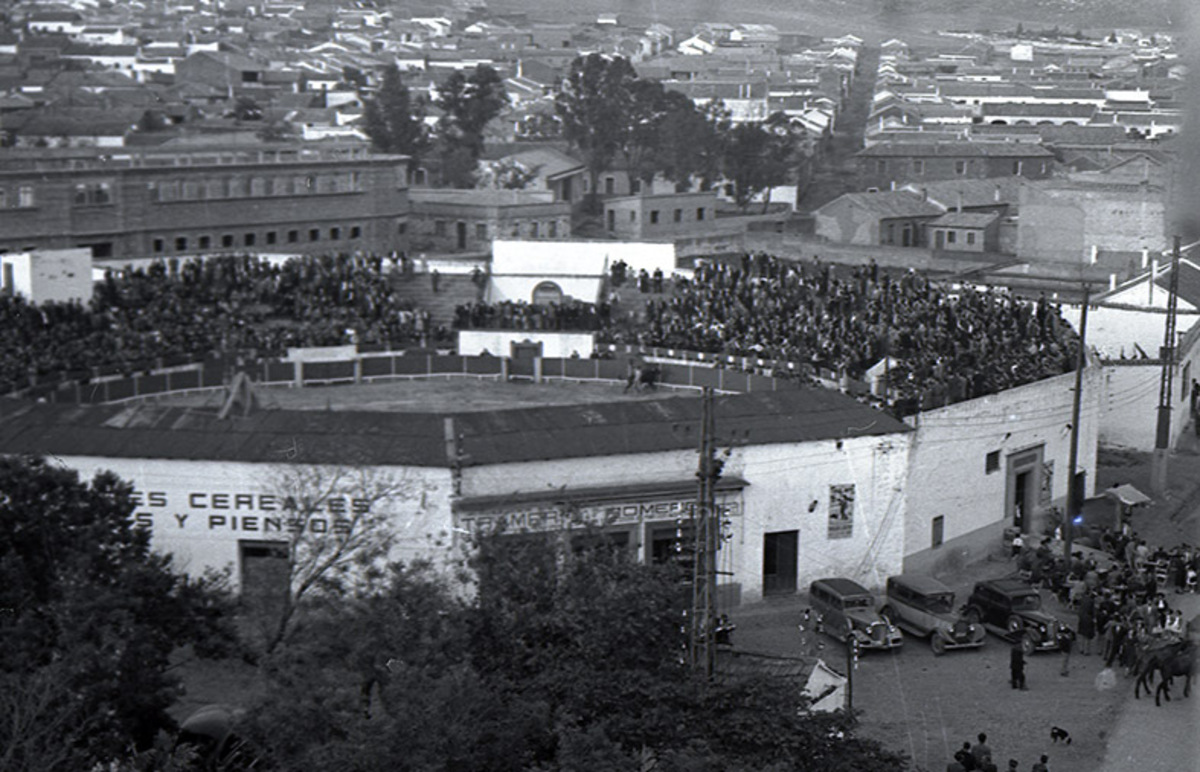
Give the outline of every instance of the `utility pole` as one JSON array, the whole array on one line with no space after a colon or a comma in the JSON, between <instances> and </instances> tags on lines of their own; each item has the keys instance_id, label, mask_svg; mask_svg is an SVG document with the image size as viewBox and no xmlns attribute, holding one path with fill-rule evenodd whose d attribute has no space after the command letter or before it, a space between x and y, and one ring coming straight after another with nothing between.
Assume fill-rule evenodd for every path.
<instances>
[{"instance_id":1,"label":"utility pole","mask_svg":"<svg viewBox=\"0 0 1200 772\"><path fill-rule=\"evenodd\" d=\"M1171 269L1168 292L1168 304L1163 345L1160 350L1161 369L1159 402L1157 410L1157 425L1155 449L1152 459L1152 487L1157 495L1162 496L1167 493L1168 481L1168 457L1170 442L1170 418L1175 357L1179 266L1181 251L1181 236L1174 236ZM1151 276L1149 281L1153 282L1155 277Z\"/></svg>"},{"instance_id":2,"label":"utility pole","mask_svg":"<svg viewBox=\"0 0 1200 772\"><path fill-rule=\"evenodd\" d=\"M709 680L713 675L715 659L716 598L717 584L717 552L720 523L715 501L715 488L722 466L715 456L713 390L706 387L702 392L700 437L699 441L698 492L693 518L695 537L692 612L689 647L691 665Z\"/></svg>"},{"instance_id":3,"label":"utility pole","mask_svg":"<svg viewBox=\"0 0 1200 772\"><path fill-rule=\"evenodd\" d=\"M1079 349L1075 375L1068 467L1068 489L1065 510L1065 521L1062 525L1064 545L1064 558L1070 566L1073 531L1075 520L1079 513L1078 505L1081 494L1078 477L1076 471L1080 428L1081 398L1083 371L1086 364L1086 336L1088 308L1090 300L1090 286L1084 283L1079 336Z\"/></svg>"},{"instance_id":4,"label":"utility pole","mask_svg":"<svg viewBox=\"0 0 1200 772\"><path fill-rule=\"evenodd\" d=\"M846 650L846 687L845 710L848 715L852 713L853 709L853 674L857 667L860 651L860 645L857 639L851 634L847 639L845 648Z\"/></svg>"}]
</instances>

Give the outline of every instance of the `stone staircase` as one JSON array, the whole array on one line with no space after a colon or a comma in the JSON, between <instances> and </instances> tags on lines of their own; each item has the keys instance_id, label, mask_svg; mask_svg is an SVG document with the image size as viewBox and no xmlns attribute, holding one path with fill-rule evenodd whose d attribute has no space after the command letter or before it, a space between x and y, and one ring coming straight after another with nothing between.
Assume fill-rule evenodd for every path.
<instances>
[{"instance_id":1,"label":"stone staircase","mask_svg":"<svg viewBox=\"0 0 1200 772\"><path fill-rule=\"evenodd\" d=\"M409 301L417 308L429 312L433 326L442 325L451 328L454 320L456 306L480 300L482 292L472 281L470 275L439 273L438 292L433 291L430 273L416 273L406 277L397 272L391 277L394 294L401 299Z\"/></svg>"}]
</instances>

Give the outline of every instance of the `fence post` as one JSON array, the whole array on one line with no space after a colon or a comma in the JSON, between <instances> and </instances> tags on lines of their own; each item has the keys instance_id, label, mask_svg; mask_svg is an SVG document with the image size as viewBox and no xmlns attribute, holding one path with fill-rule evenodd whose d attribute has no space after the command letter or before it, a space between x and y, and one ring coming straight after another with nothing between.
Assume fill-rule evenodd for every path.
<instances>
[{"instance_id":1,"label":"fence post","mask_svg":"<svg viewBox=\"0 0 1200 772\"><path fill-rule=\"evenodd\" d=\"M543 357L535 357L533 362L534 366L534 382L540 385L543 381Z\"/></svg>"},{"instance_id":2,"label":"fence post","mask_svg":"<svg viewBox=\"0 0 1200 772\"><path fill-rule=\"evenodd\" d=\"M361 384L363 379L363 361L361 357L357 357L353 360L354 364L354 380L355 384Z\"/></svg>"},{"instance_id":3,"label":"fence post","mask_svg":"<svg viewBox=\"0 0 1200 772\"><path fill-rule=\"evenodd\" d=\"M304 386L303 375L303 361L295 361L293 364L293 380L295 388L301 388Z\"/></svg>"},{"instance_id":4,"label":"fence post","mask_svg":"<svg viewBox=\"0 0 1200 772\"><path fill-rule=\"evenodd\" d=\"M501 371L501 379L506 383L509 379L509 357L500 357Z\"/></svg>"}]
</instances>

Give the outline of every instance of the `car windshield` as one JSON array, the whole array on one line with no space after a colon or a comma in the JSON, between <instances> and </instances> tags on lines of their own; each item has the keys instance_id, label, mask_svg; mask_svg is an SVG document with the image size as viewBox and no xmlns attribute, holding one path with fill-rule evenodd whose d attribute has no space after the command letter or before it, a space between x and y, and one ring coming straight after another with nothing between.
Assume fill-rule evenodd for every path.
<instances>
[{"instance_id":1,"label":"car windshield","mask_svg":"<svg viewBox=\"0 0 1200 772\"><path fill-rule=\"evenodd\" d=\"M948 593L944 594L931 595L926 597L926 605L929 611L937 613L947 613L951 611L953 607L953 594Z\"/></svg>"},{"instance_id":2,"label":"car windshield","mask_svg":"<svg viewBox=\"0 0 1200 772\"><path fill-rule=\"evenodd\" d=\"M1012 600L1012 608L1015 610L1030 611L1040 609L1041 603L1041 599L1039 595L1035 594L1021 595L1015 596Z\"/></svg>"},{"instance_id":3,"label":"car windshield","mask_svg":"<svg viewBox=\"0 0 1200 772\"><path fill-rule=\"evenodd\" d=\"M855 608L872 608L872 600L868 597L849 597L844 599L844 608L848 609Z\"/></svg>"}]
</instances>

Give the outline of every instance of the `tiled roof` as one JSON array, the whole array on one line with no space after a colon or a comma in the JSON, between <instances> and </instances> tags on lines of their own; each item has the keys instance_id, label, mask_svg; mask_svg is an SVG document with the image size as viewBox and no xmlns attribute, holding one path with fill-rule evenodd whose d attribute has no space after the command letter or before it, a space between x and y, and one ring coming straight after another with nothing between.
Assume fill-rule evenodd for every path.
<instances>
[{"instance_id":1,"label":"tiled roof","mask_svg":"<svg viewBox=\"0 0 1200 772\"><path fill-rule=\"evenodd\" d=\"M847 193L820 209L848 204L858 210L870 212L881 218L924 216L936 216L945 212L945 208L932 201L927 200L919 194L905 191L889 191L873 193Z\"/></svg>"},{"instance_id":2,"label":"tiled roof","mask_svg":"<svg viewBox=\"0 0 1200 772\"><path fill-rule=\"evenodd\" d=\"M894 143L880 143L860 151L856 156L873 158L884 157L1019 157L1024 158L1037 157L1052 158L1053 154L1044 148L1030 143L1004 143L1000 142L984 143L963 141L956 142L920 143L916 142Z\"/></svg>"},{"instance_id":3,"label":"tiled roof","mask_svg":"<svg viewBox=\"0 0 1200 772\"><path fill-rule=\"evenodd\" d=\"M985 228L999 217L994 213L948 212L947 213L930 222L929 225L935 227L976 228L980 229Z\"/></svg>"},{"instance_id":4,"label":"tiled roof","mask_svg":"<svg viewBox=\"0 0 1200 772\"><path fill-rule=\"evenodd\" d=\"M702 400L684 396L659 400L559 406L453 414L334 411L263 410L220 421L212 411L147 405L82 406L12 402L0 419L0 452L131 458L230 461L272 463L286 458L294 463L447 466L443 419L453 417L469 465L659 452L695 448ZM745 444L760 445L876 436L911 431L906 424L837 392L818 388L800 389L729 396L715 399L715 424L747 432Z\"/></svg>"}]
</instances>

